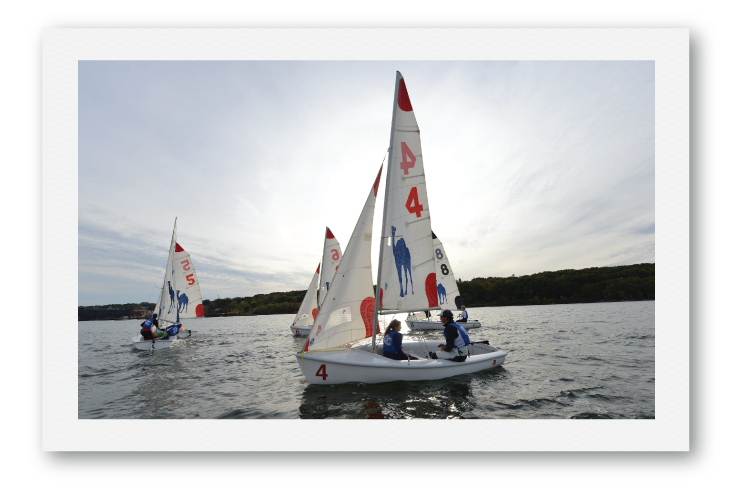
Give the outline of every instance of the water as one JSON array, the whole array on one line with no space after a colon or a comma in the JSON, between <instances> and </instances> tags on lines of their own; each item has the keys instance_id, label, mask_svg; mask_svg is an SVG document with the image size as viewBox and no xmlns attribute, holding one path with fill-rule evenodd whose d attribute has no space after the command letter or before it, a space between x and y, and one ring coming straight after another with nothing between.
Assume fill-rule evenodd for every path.
<instances>
[{"instance_id":1,"label":"water","mask_svg":"<svg viewBox=\"0 0 750 500\"><path fill-rule=\"evenodd\" d=\"M472 340L485 340L509 353L502 367L436 381L367 384L355 383L332 386L310 386L299 370L294 353L303 347L305 340L292 338L289 328L293 315L193 319L184 321L184 326L198 331L172 348L151 353L132 349L130 340L139 329L140 320L79 322L79 418L442 418L655 418L655 301L469 309L471 319L479 319L484 327L469 331ZM442 338L441 332L433 332L427 338Z\"/></svg>"}]
</instances>

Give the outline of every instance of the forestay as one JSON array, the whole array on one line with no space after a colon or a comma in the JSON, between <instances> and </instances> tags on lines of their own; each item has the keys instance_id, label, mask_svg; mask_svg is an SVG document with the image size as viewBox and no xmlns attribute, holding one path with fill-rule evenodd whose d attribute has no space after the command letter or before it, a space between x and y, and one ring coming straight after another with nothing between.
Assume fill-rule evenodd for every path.
<instances>
[{"instance_id":1,"label":"forestay","mask_svg":"<svg viewBox=\"0 0 750 500\"><path fill-rule=\"evenodd\" d=\"M436 279L429 206L427 194L419 130L403 78L399 72L396 104L394 108L392 142L387 184L387 204L384 218L383 237L388 239L382 253L381 299L380 308L384 310L405 311L425 310L439 307Z\"/></svg>"},{"instance_id":2,"label":"forestay","mask_svg":"<svg viewBox=\"0 0 750 500\"><path fill-rule=\"evenodd\" d=\"M185 318L203 317L203 308L199 282L190 256L176 241L176 220L175 223L163 286L155 310L159 316L159 320L174 323L178 323Z\"/></svg>"},{"instance_id":3,"label":"forestay","mask_svg":"<svg viewBox=\"0 0 750 500\"><path fill-rule=\"evenodd\" d=\"M462 303L457 284L445 250L440 239L432 232L433 248L437 280L437 290L438 304L442 309L449 308L453 308L460 309Z\"/></svg>"},{"instance_id":4,"label":"forestay","mask_svg":"<svg viewBox=\"0 0 750 500\"><path fill-rule=\"evenodd\" d=\"M322 306L323 302L334 276L341 259L341 251L339 243L329 228L327 226L322 262L322 266L320 284L320 290L318 300L319 306Z\"/></svg>"},{"instance_id":5,"label":"forestay","mask_svg":"<svg viewBox=\"0 0 750 500\"><path fill-rule=\"evenodd\" d=\"M315 272L293 323L292 327L303 327L311 324L314 322L317 312L318 306L316 297L320 273L320 263Z\"/></svg>"},{"instance_id":6,"label":"forestay","mask_svg":"<svg viewBox=\"0 0 750 500\"><path fill-rule=\"evenodd\" d=\"M344 253L329 287L325 300L318 313L304 348L305 352L319 351L336 347L372 336L375 300L373 295L371 253L373 216L382 167L381 167Z\"/></svg>"}]
</instances>

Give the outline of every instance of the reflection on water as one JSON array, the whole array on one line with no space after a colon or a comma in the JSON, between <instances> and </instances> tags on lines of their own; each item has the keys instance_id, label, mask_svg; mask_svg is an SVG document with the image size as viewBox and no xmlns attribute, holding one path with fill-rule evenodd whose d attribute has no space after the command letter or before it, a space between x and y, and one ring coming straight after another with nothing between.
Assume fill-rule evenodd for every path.
<instances>
[{"instance_id":1,"label":"reflection on water","mask_svg":"<svg viewBox=\"0 0 750 500\"><path fill-rule=\"evenodd\" d=\"M346 384L334 386L307 385L303 391L299 412L301 418L375 418L440 419L471 418L477 404L472 386L502 379L507 372L501 367L481 375L477 380L475 374L465 375L437 381L405 382L395 382L376 384Z\"/></svg>"}]
</instances>

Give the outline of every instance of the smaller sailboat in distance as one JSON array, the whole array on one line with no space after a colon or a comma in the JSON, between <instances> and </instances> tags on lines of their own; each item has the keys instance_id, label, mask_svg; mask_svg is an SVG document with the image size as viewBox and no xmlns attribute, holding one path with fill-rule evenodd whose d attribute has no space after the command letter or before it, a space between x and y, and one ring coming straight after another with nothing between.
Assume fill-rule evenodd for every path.
<instances>
[{"instance_id":1,"label":"smaller sailboat in distance","mask_svg":"<svg viewBox=\"0 0 750 500\"><path fill-rule=\"evenodd\" d=\"M181 319L203 317L203 308L200 288L195 270L190 256L176 241L176 218L172 236L163 286L154 311L161 326L166 327L180 323ZM153 340L145 340L139 332L132 340L133 346L139 350L165 349L171 347L175 341L185 335L189 336L191 331L181 331L176 335L169 335Z\"/></svg>"},{"instance_id":2,"label":"smaller sailboat in distance","mask_svg":"<svg viewBox=\"0 0 750 500\"><path fill-rule=\"evenodd\" d=\"M436 290L439 306L443 309L450 309L455 305L455 309L460 309L463 304L459 294L458 287L453 271L443 244L433 231L432 237L436 276ZM419 331L428 330L443 330L445 327L437 316L433 321L429 310L425 311L412 312L407 316L406 323L411 330ZM479 328L482 324L474 319L465 322L461 322L461 326L465 329Z\"/></svg>"},{"instance_id":3,"label":"smaller sailboat in distance","mask_svg":"<svg viewBox=\"0 0 750 500\"><path fill-rule=\"evenodd\" d=\"M319 311L338 266L341 256L340 245L330 229L326 226L326 230L322 260L322 270L320 264L314 274L299 310L291 327L293 335L302 337L308 335L316 316Z\"/></svg>"}]
</instances>

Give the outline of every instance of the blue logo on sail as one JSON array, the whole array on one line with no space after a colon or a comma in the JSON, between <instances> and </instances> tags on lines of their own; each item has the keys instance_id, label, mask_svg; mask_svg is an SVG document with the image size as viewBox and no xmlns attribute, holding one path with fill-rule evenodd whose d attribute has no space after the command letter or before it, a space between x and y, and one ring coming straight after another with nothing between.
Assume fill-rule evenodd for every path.
<instances>
[{"instance_id":1,"label":"blue logo on sail","mask_svg":"<svg viewBox=\"0 0 750 500\"><path fill-rule=\"evenodd\" d=\"M437 287L438 296L440 305L447 303L447 296L445 288L442 284L438 284Z\"/></svg>"},{"instance_id":2,"label":"blue logo on sail","mask_svg":"<svg viewBox=\"0 0 750 500\"><path fill-rule=\"evenodd\" d=\"M412 276L411 271L411 261L410 252L406 245L404 238L399 239L396 243L395 238L396 228L392 225L392 235L394 243L393 248L393 253L399 279L400 289L400 296L404 298L404 291L408 292L408 286L409 280ZM406 286L403 285L402 276L402 267L404 268L404 272L403 276ZM413 283L413 277L412 280L412 294L414 294Z\"/></svg>"}]
</instances>

